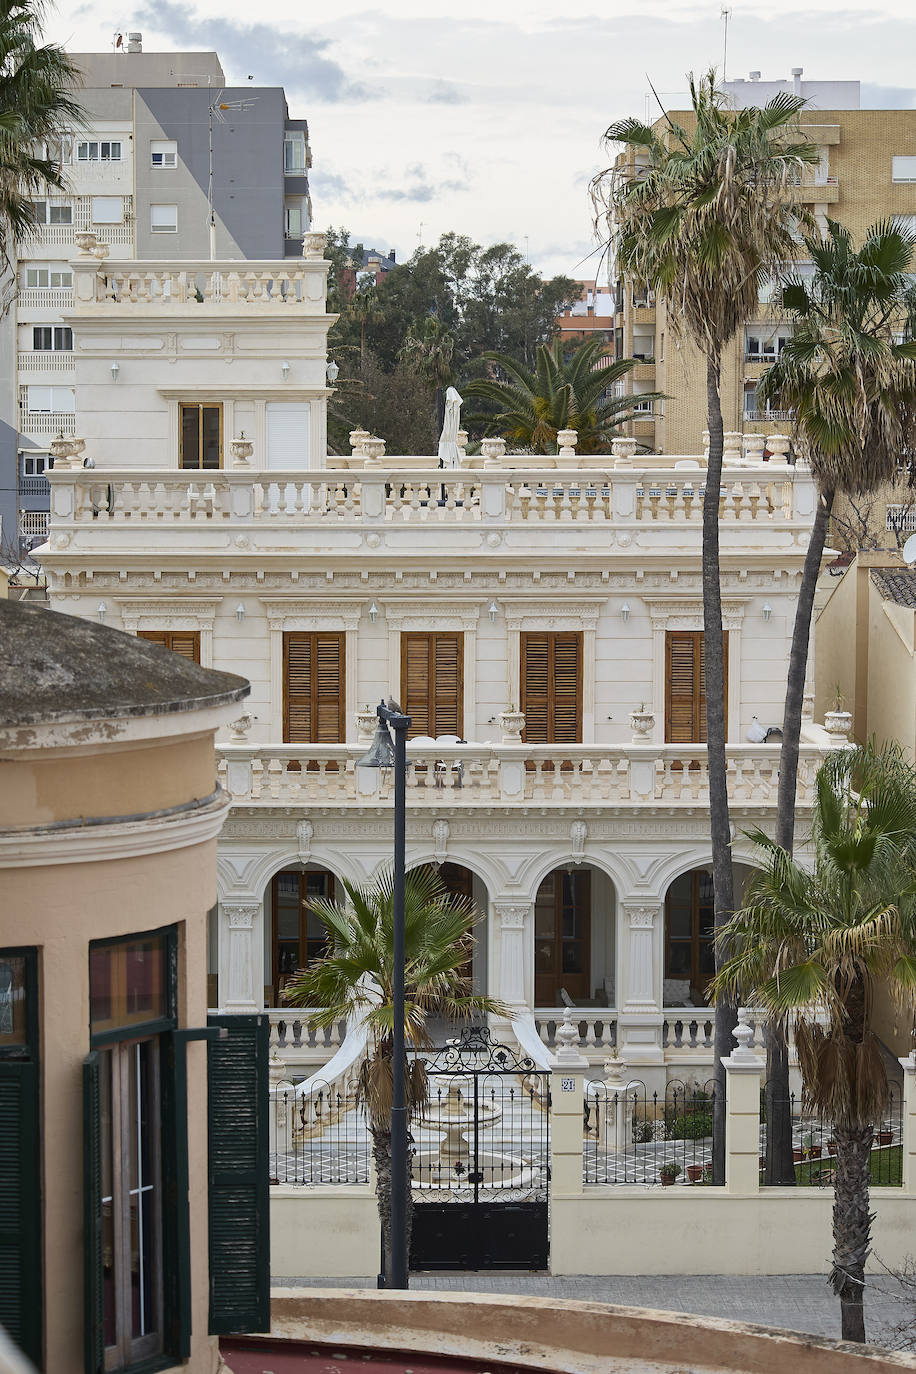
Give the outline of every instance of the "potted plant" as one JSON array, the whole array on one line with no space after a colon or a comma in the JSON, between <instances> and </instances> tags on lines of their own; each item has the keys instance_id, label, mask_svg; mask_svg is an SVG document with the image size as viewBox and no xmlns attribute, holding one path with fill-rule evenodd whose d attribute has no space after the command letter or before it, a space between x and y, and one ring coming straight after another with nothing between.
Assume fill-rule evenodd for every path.
<instances>
[{"instance_id":1,"label":"potted plant","mask_svg":"<svg viewBox=\"0 0 916 1374\"><path fill-rule=\"evenodd\" d=\"M645 702L640 702L638 709L631 712L629 718L630 727L632 732L632 742L637 743L646 743L654 728L655 722L655 716L653 711L645 709Z\"/></svg>"},{"instance_id":2,"label":"potted plant","mask_svg":"<svg viewBox=\"0 0 916 1374\"><path fill-rule=\"evenodd\" d=\"M701 1164L693 1164L687 1166L687 1177L691 1183L696 1183L702 1180L704 1172L705 1165Z\"/></svg>"},{"instance_id":3,"label":"potted plant","mask_svg":"<svg viewBox=\"0 0 916 1374\"><path fill-rule=\"evenodd\" d=\"M852 722L852 714L844 709L844 698L841 692L839 682L836 682L834 690L834 698L832 707L825 712L824 725L829 734L845 741L850 733Z\"/></svg>"},{"instance_id":4,"label":"potted plant","mask_svg":"<svg viewBox=\"0 0 916 1374\"><path fill-rule=\"evenodd\" d=\"M805 1158L820 1158L822 1153L822 1146L819 1144L815 1145L813 1135L809 1133L803 1138L803 1153Z\"/></svg>"},{"instance_id":5,"label":"potted plant","mask_svg":"<svg viewBox=\"0 0 916 1374\"><path fill-rule=\"evenodd\" d=\"M886 1146L892 1144L894 1134L892 1129L879 1129L876 1134L877 1142L879 1146Z\"/></svg>"},{"instance_id":6,"label":"potted plant","mask_svg":"<svg viewBox=\"0 0 916 1374\"><path fill-rule=\"evenodd\" d=\"M514 704L510 704L507 710L502 711L498 717L502 738L502 743L521 743L521 733L525 726L525 714L517 709Z\"/></svg>"},{"instance_id":7,"label":"potted plant","mask_svg":"<svg viewBox=\"0 0 916 1374\"><path fill-rule=\"evenodd\" d=\"M682 1171L681 1166L674 1162L666 1162L658 1169L658 1176L663 1186L668 1186L673 1184Z\"/></svg>"},{"instance_id":8,"label":"potted plant","mask_svg":"<svg viewBox=\"0 0 916 1374\"><path fill-rule=\"evenodd\" d=\"M836 1153L836 1141L832 1136L826 1141L828 1154L833 1155Z\"/></svg>"},{"instance_id":9,"label":"potted plant","mask_svg":"<svg viewBox=\"0 0 916 1374\"><path fill-rule=\"evenodd\" d=\"M793 1149L793 1159L796 1164L804 1161L804 1150L802 1146L795 1146Z\"/></svg>"}]
</instances>

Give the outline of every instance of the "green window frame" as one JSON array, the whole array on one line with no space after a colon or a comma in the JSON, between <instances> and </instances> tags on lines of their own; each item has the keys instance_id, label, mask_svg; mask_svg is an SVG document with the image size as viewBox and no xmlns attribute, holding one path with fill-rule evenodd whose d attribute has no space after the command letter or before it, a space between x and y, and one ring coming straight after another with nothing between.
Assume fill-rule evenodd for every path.
<instances>
[{"instance_id":1,"label":"green window frame","mask_svg":"<svg viewBox=\"0 0 916 1374\"><path fill-rule=\"evenodd\" d=\"M37 1369L42 1369L43 1319L39 1030L38 1023L38 948L17 946L0 948L0 970L9 969L9 978L0 984L0 1324ZM24 1001L24 1015L16 1016L17 992ZM14 960L22 975L14 988Z\"/></svg>"}]
</instances>

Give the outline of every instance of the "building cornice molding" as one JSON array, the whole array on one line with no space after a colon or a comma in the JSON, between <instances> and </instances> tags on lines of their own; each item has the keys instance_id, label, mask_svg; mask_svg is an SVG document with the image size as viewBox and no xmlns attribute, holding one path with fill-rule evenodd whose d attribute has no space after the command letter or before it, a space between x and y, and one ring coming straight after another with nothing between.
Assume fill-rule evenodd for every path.
<instances>
[{"instance_id":1,"label":"building cornice molding","mask_svg":"<svg viewBox=\"0 0 916 1374\"><path fill-rule=\"evenodd\" d=\"M223 603L224 597L175 596L165 598L116 597L114 600L120 611L123 626L126 631L135 633L144 621L155 621L155 628L191 630L213 625L217 613Z\"/></svg>"},{"instance_id":2,"label":"building cornice molding","mask_svg":"<svg viewBox=\"0 0 916 1374\"><path fill-rule=\"evenodd\" d=\"M420 631L449 629L467 631L477 628L484 599L477 601L457 600L450 597L441 598L433 596L425 598L419 593L404 602L386 597L382 598L382 605L389 630L403 633Z\"/></svg>"},{"instance_id":3,"label":"building cornice molding","mask_svg":"<svg viewBox=\"0 0 916 1374\"><path fill-rule=\"evenodd\" d=\"M259 596L258 600L264 607L270 629L274 631L283 630L313 631L328 630L355 630L358 626L363 610L363 599L345 599L331 601L317 596L313 599L300 596Z\"/></svg>"},{"instance_id":4,"label":"building cornice molding","mask_svg":"<svg viewBox=\"0 0 916 1374\"><path fill-rule=\"evenodd\" d=\"M686 630L703 629L703 599L695 594L688 597L654 596L650 593L639 592L640 598L646 604L653 630ZM752 598L748 596L736 597L725 593L722 597L723 630L739 630L743 622L746 607Z\"/></svg>"},{"instance_id":5,"label":"building cornice molding","mask_svg":"<svg viewBox=\"0 0 916 1374\"><path fill-rule=\"evenodd\" d=\"M595 629L602 609L609 602L607 593L588 595L577 594L571 587L568 600L557 596L525 600L503 598L507 628L511 631Z\"/></svg>"},{"instance_id":6,"label":"building cornice molding","mask_svg":"<svg viewBox=\"0 0 916 1374\"><path fill-rule=\"evenodd\" d=\"M42 867L60 864L121 860L166 852L214 840L221 831L230 806L229 796L221 794L218 798L199 809L163 817L146 817L128 821L86 825L78 821L58 828L40 827L23 831L0 830L0 868Z\"/></svg>"}]
</instances>

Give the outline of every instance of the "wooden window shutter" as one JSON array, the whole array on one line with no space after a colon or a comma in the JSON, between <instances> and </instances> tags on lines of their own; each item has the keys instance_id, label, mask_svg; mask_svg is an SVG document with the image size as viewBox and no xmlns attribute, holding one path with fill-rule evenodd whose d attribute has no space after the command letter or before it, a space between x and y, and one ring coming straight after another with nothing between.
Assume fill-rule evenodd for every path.
<instances>
[{"instance_id":1,"label":"wooden window shutter","mask_svg":"<svg viewBox=\"0 0 916 1374\"><path fill-rule=\"evenodd\" d=\"M342 741L345 733L344 698L345 637L343 632L285 632L283 642L284 699L284 741L292 743L330 744Z\"/></svg>"},{"instance_id":2,"label":"wooden window shutter","mask_svg":"<svg viewBox=\"0 0 916 1374\"><path fill-rule=\"evenodd\" d=\"M157 643L183 656L196 663L200 664L200 631L159 631L145 630L138 632L137 637L152 642Z\"/></svg>"},{"instance_id":3,"label":"wooden window shutter","mask_svg":"<svg viewBox=\"0 0 916 1374\"><path fill-rule=\"evenodd\" d=\"M405 710L412 720L409 738L424 735L435 737L446 734L461 736L463 732L463 669L464 637L462 632L445 634L404 633L401 637L401 700Z\"/></svg>"},{"instance_id":4,"label":"wooden window shutter","mask_svg":"<svg viewBox=\"0 0 916 1374\"><path fill-rule=\"evenodd\" d=\"M42 1316L41 1222L38 1113L38 1077L36 1064L17 1060L0 1060L0 1325L36 1366L41 1368Z\"/></svg>"},{"instance_id":5,"label":"wooden window shutter","mask_svg":"<svg viewBox=\"0 0 916 1374\"><path fill-rule=\"evenodd\" d=\"M670 743L706 743L706 709L704 637L702 631L679 631L666 634L666 673L665 740ZM726 710L727 700L728 639L725 634L724 641L726 695Z\"/></svg>"},{"instance_id":6,"label":"wooden window shutter","mask_svg":"<svg viewBox=\"0 0 916 1374\"><path fill-rule=\"evenodd\" d=\"M582 683L583 637L579 631L558 633L523 633L520 642L521 679L520 704L526 720L524 736L526 743L573 743L582 741Z\"/></svg>"},{"instance_id":7,"label":"wooden window shutter","mask_svg":"<svg viewBox=\"0 0 916 1374\"><path fill-rule=\"evenodd\" d=\"M190 1356L191 1311L189 1180L187 1107L188 1094L186 1044L181 1032L172 1031L161 1036L162 1109L163 1259L164 1299L163 1305L165 1350L173 1357L184 1360Z\"/></svg>"},{"instance_id":8,"label":"wooden window shutter","mask_svg":"<svg viewBox=\"0 0 916 1374\"><path fill-rule=\"evenodd\" d=\"M208 1164L209 1221L210 1333L220 1335L270 1330L269 1168L268 1163L268 1019L266 1015L213 1015L208 1016L208 1025L227 1029L229 1035L207 1043L209 1135Z\"/></svg>"},{"instance_id":9,"label":"wooden window shutter","mask_svg":"<svg viewBox=\"0 0 916 1374\"><path fill-rule=\"evenodd\" d=\"M83 1224L84 1262L84 1374L100 1374L104 1367L102 1196L102 1162L100 1091L100 1057L98 1052L92 1052L83 1060Z\"/></svg>"}]
</instances>

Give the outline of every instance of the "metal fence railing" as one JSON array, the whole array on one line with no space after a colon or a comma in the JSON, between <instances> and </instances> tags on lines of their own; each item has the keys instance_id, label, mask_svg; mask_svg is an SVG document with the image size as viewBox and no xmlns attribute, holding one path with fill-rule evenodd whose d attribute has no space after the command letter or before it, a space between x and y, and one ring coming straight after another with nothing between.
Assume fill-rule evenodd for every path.
<instances>
[{"instance_id":1,"label":"metal fence railing","mask_svg":"<svg viewBox=\"0 0 916 1374\"><path fill-rule=\"evenodd\" d=\"M664 1094L648 1092L645 1083L632 1081L618 1088L601 1080L586 1084L585 1107L584 1180L586 1184L694 1184L710 1182L715 1087L712 1080L705 1083L669 1081Z\"/></svg>"},{"instance_id":2,"label":"metal fence railing","mask_svg":"<svg viewBox=\"0 0 916 1374\"><path fill-rule=\"evenodd\" d=\"M836 1145L833 1123L810 1112L800 1096L790 1093L788 1100L782 1099L782 1106L787 1109L791 1120L794 1164L797 1185L829 1187L834 1183L836 1164ZM870 1159L871 1184L875 1186L902 1186L903 1095L895 1086L890 1093L887 1109L874 1130ZM764 1183L763 1167L766 1154L768 1122L767 1089L761 1088L760 1145L761 1184ZM777 1103L770 1106L770 1110L779 1109Z\"/></svg>"},{"instance_id":3,"label":"metal fence railing","mask_svg":"<svg viewBox=\"0 0 916 1374\"><path fill-rule=\"evenodd\" d=\"M269 1145L270 1184L355 1184L368 1183L371 1145L365 1110L341 1085L327 1085L313 1081L309 1095L297 1097L293 1083L280 1083L271 1092L272 1106Z\"/></svg>"}]
</instances>

